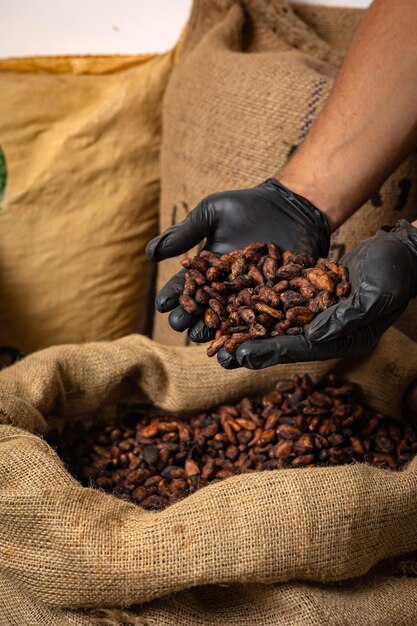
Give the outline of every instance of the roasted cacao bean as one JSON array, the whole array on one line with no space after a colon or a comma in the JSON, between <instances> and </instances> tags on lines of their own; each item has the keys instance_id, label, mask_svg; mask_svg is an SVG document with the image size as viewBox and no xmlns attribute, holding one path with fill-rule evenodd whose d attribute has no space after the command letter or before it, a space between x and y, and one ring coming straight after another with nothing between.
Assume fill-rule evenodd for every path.
<instances>
[{"instance_id":1,"label":"roasted cacao bean","mask_svg":"<svg viewBox=\"0 0 417 626\"><path fill-rule=\"evenodd\" d=\"M210 411L203 411L186 420L175 417L145 417L139 413L123 413L113 425L98 423L86 430L81 422L75 422L61 433L50 433L48 440L55 446L72 473L85 485L93 485L125 500L130 500L148 510L159 510L180 500L211 482L227 479L241 472L340 465L355 460L393 471L403 468L417 453L417 425L402 425L362 405L360 389L350 383L339 384L332 374L323 382L315 386L308 376L295 376L290 380L279 380L274 391L260 398L244 398L235 404L222 405ZM227 336L221 336L215 341L226 341Z\"/></svg>"}]
</instances>

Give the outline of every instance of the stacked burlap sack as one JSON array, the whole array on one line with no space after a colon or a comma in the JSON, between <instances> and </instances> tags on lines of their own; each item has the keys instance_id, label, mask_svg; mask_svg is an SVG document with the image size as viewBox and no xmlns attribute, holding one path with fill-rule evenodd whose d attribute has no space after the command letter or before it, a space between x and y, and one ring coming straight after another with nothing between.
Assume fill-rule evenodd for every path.
<instances>
[{"instance_id":1,"label":"stacked burlap sack","mask_svg":"<svg viewBox=\"0 0 417 626\"><path fill-rule=\"evenodd\" d=\"M161 512L150 512L95 489L83 487L69 475L59 458L40 435L47 432L49 424L113 413L116 403L129 400L153 404L166 411L184 412L270 390L278 378L305 371L316 380L336 364L328 362L281 366L257 372L240 370L226 372L196 349L164 347L137 335L115 341L48 348L32 355L0 373L0 625L54 626L131 623L152 626L174 626L332 625L415 624L417 620L417 580L411 574L417 565L411 552L417 549L417 460L398 473L357 463L342 467L268 471L233 477L201 490ZM417 373L417 346L393 328L384 337L370 359L342 364L344 376L361 383L372 406L399 418L402 394Z\"/></svg>"},{"instance_id":2,"label":"stacked burlap sack","mask_svg":"<svg viewBox=\"0 0 417 626\"><path fill-rule=\"evenodd\" d=\"M195 0L180 58L172 74L164 97L161 160L161 230L179 222L206 194L256 185L278 171L306 136L329 94L346 49L362 15L361 10L291 6L286 0ZM417 153L413 153L362 208L332 236L331 255L336 261L360 241L372 235L384 224L393 224L401 217L411 220L417 218ZM153 337L158 341L183 346L188 338L171 330L162 315L156 314ZM402 331L417 339L417 305L412 303L398 324ZM178 258L162 262L158 270L158 287L162 286L179 268Z\"/></svg>"},{"instance_id":3,"label":"stacked burlap sack","mask_svg":"<svg viewBox=\"0 0 417 626\"><path fill-rule=\"evenodd\" d=\"M175 49L161 55L98 57L68 57L0 60L0 345L12 345L26 353L55 344L114 339L133 332L145 332L150 329L153 276L151 264L146 260L144 250L147 241L157 233L158 221L162 97L175 61Z\"/></svg>"}]
</instances>

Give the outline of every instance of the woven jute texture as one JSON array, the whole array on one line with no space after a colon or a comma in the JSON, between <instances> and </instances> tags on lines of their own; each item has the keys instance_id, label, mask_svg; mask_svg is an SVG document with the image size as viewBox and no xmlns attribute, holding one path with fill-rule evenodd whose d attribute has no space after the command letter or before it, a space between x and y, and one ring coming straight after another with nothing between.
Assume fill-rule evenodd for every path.
<instances>
[{"instance_id":1,"label":"woven jute texture","mask_svg":"<svg viewBox=\"0 0 417 626\"><path fill-rule=\"evenodd\" d=\"M209 193L252 186L273 175L283 166L306 136L330 92L340 63L362 15L362 10L319 7L291 7L286 0L195 0L191 17L180 59L170 78L163 105L163 121L164 133L161 151L161 192L160 226L162 230L182 220L193 207ZM411 220L417 216L417 152L405 161L372 198L333 235L331 256L337 260L361 240L374 234L381 225L394 223L400 217ZM156 314L153 337L158 341L173 345L184 345L188 338L171 330L164 315ZM417 338L417 312L414 303L406 312L400 325L402 331ZM158 287L162 286L179 268L179 259L169 259L158 266Z\"/></svg>"},{"instance_id":2,"label":"woven jute texture","mask_svg":"<svg viewBox=\"0 0 417 626\"><path fill-rule=\"evenodd\" d=\"M398 575L399 561L407 555L408 571L416 570L411 552L417 550L417 460L398 474L359 463L343 467L272 471L234 477L201 490L161 512L149 512L98 490L83 487L69 474L54 451L41 436L52 421L92 417L114 411L115 403L128 400L150 403L168 411L181 412L229 401L245 394L257 394L270 389L277 379L306 370L315 380L332 368L341 368L344 376L361 383L371 404L399 419L402 393L417 375L417 345L393 328L383 338L371 358L341 363L330 362L280 366L257 372L244 370L224 371L200 351L161 346L137 334L112 342L50 348L32 355L0 373L0 625L59 626L70 624L139 624L157 626L178 624L189 626L234 624L241 626L284 624L415 624L417 619L417 584L412 575ZM392 559L389 569L380 563Z\"/></svg>"},{"instance_id":3,"label":"woven jute texture","mask_svg":"<svg viewBox=\"0 0 417 626\"><path fill-rule=\"evenodd\" d=\"M175 49L161 55L102 57L61 57L0 60L0 159L4 155L7 178L0 172L0 345L12 345L27 353L56 344L115 339L130 333L149 331L148 305L153 288L151 264L146 260L144 250L147 241L157 233L159 194L159 153L161 138L162 97L177 54Z\"/></svg>"}]
</instances>

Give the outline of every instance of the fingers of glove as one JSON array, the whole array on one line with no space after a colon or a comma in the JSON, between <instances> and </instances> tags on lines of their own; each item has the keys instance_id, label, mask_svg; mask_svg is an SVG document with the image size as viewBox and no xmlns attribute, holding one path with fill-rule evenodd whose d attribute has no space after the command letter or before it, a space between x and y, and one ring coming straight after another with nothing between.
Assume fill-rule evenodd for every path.
<instances>
[{"instance_id":1,"label":"fingers of glove","mask_svg":"<svg viewBox=\"0 0 417 626\"><path fill-rule=\"evenodd\" d=\"M320 360L325 360L347 356L357 356L372 349L380 335L385 330L380 323L367 325L350 335L324 343L314 344L309 341L306 336L283 336L265 340L258 340L242 344L236 352L236 359L241 366L250 369L260 369L279 364Z\"/></svg>"},{"instance_id":2,"label":"fingers of glove","mask_svg":"<svg viewBox=\"0 0 417 626\"><path fill-rule=\"evenodd\" d=\"M345 300L337 304L330 307L318 315L309 325L306 332L306 335L309 341L316 343L328 341L330 338L334 338L343 335L347 329L348 324L352 325L354 320L357 324L363 324L365 311L359 309L355 304L355 295L352 295Z\"/></svg>"},{"instance_id":3,"label":"fingers of glove","mask_svg":"<svg viewBox=\"0 0 417 626\"><path fill-rule=\"evenodd\" d=\"M260 369L283 363L287 363L326 359L327 358L332 358L333 354L327 355L327 351L325 351L319 346L314 346L307 340L305 336L284 336L274 338L257 340L243 344L238 349L236 353L236 359L240 366L250 369Z\"/></svg>"},{"instance_id":4,"label":"fingers of glove","mask_svg":"<svg viewBox=\"0 0 417 626\"><path fill-rule=\"evenodd\" d=\"M169 314L168 321L172 329L178 332L182 332L190 327L195 324L198 318L198 315L192 315L186 312L182 307L178 306Z\"/></svg>"},{"instance_id":5,"label":"fingers of glove","mask_svg":"<svg viewBox=\"0 0 417 626\"><path fill-rule=\"evenodd\" d=\"M205 325L204 320L201 318L188 328L188 336L190 340L196 343L202 343L207 342L213 339L215 334L215 330L209 328Z\"/></svg>"},{"instance_id":6,"label":"fingers of glove","mask_svg":"<svg viewBox=\"0 0 417 626\"><path fill-rule=\"evenodd\" d=\"M165 313L173 309L178 306L181 293L184 285L186 269L184 269L172 277L157 294L155 298L155 306L158 311L162 313Z\"/></svg>"},{"instance_id":7,"label":"fingers of glove","mask_svg":"<svg viewBox=\"0 0 417 626\"><path fill-rule=\"evenodd\" d=\"M371 285L366 285L362 284L355 293L346 299L320 313L310 324L307 330L307 338L314 343L325 342L350 334L358 329L362 326L379 318L391 312L390 308L394 303L391 294L385 293L380 293L379 290Z\"/></svg>"},{"instance_id":8,"label":"fingers of glove","mask_svg":"<svg viewBox=\"0 0 417 626\"><path fill-rule=\"evenodd\" d=\"M217 353L217 359L219 364L224 368L229 370L234 369L241 367L237 360L235 356L229 353L226 350L222 349Z\"/></svg>"},{"instance_id":9,"label":"fingers of glove","mask_svg":"<svg viewBox=\"0 0 417 626\"><path fill-rule=\"evenodd\" d=\"M211 205L204 199L183 221L178 224L172 226L149 242L146 247L146 254L148 258L154 261L160 261L186 252L192 248L209 235L215 225L215 212Z\"/></svg>"}]
</instances>

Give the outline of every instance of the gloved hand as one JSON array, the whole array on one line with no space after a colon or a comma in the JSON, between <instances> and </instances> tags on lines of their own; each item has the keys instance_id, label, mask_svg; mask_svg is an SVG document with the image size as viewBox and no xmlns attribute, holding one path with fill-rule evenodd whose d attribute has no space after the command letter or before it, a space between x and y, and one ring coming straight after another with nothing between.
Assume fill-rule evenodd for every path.
<instances>
[{"instance_id":1,"label":"gloved hand","mask_svg":"<svg viewBox=\"0 0 417 626\"><path fill-rule=\"evenodd\" d=\"M148 243L146 253L149 259L159 261L185 253L206 238L204 248L221 255L254 242L268 242L273 241L283 250L292 250L310 255L315 258L327 256L329 245L330 229L326 218L323 213L304 198L293 193L275 179L271 178L253 188L213 194L204 198L190 214L180 223L171 227ZM168 321L173 329L181 332L188 328L188 334L192 341L201 342L210 340L214 333L205 326L202 318L190 315L179 306L179 298L184 282L185 269L174 276L160 291L156 296L155 305L158 311L163 312L171 311Z\"/></svg>"},{"instance_id":2,"label":"gloved hand","mask_svg":"<svg viewBox=\"0 0 417 626\"><path fill-rule=\"evenodd\" d=\"M258 340L241 345L233 357L222 349L218 354L219 363L229 369L241 366L253 369L265 368L279 363L283 363L330 359L335 357L354 356L370 351L390 325L402 314L411 298L417 294L417 229L401 219L391 230L381 230L373 237L362 242L340 261L349 268L351 292L348 298L322 312L312 321L305 336L285 336L262 340Z\"/></svg>"}]
</instances>

